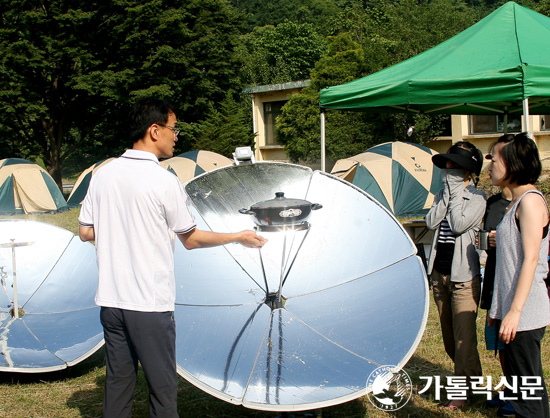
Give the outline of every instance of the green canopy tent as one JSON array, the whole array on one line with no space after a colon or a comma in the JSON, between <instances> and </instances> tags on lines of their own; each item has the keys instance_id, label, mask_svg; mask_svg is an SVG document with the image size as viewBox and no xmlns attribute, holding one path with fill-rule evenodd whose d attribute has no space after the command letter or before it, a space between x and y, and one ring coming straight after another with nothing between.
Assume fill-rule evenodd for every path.
<instances>
[{"instance_id":1,"label":"green canopy tent","mask_svg":"<svg viewBox=\"0 0 550 418\"><path fill-rule=\"evenodd\" d=\"M550 18L512 2L508 2L480 21L452 38L414 57L366 77L345 84L324 89L320 93L320 106L322 110L333 109L378 113L387 112L396 113L401 112L435 114L504 114L521 113L525 115L526 131L530 131L528 124L528 114L550 114L550 54L546 53L550 40ZM321 115L321 165L324 170L324 111Z\"/></svg>"}]
</instances>

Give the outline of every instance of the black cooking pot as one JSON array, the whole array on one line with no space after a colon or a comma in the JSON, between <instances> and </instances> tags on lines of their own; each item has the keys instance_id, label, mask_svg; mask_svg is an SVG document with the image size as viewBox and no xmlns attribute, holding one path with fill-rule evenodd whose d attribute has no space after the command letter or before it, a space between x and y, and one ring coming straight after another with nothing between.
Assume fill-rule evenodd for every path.
<instances>
[{"instance_id":1,"label":"black cooking pot","mask_svg":"<svg viewBox=\"0 0 550 418\"><path fill-rule=\"evenodd\" d=\"M308 201L299 199L285 198L284 192L276 192L276 198L260 202L253 205L248 209L240 209L239 212L243 214L253 215L255 218L255 223L263 229L266 227L295 227L306 224L312 210L316 210L323 207L319 204L313 204Z\"/></svg>"}]
</instances>

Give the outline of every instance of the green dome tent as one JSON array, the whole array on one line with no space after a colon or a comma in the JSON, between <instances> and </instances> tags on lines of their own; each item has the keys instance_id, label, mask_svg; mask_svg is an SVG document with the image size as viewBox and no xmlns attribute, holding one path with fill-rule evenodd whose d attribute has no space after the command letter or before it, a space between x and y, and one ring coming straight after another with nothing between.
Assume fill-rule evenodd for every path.
<instances>
[{"instance_id":1,"label":"green dome tent","mask_svg":"<svg viewBox=\"0 0 550 418\"><path fill-rule=\"evenodd\" d=\"M193 178L203 173L232 164L232 160L220 154L209 151L200 150L198 151L191 151L183 153L161 162L161 166L177 175L181 183L184 183Z\"/></svg>"},{"instance_id":2,"label":"green dome tent","mask_svg":"<svg viewBox=\"0 0 550 418\"><path fill-rule=\"evenodd\" d=\"M27 160L14 158L0 160L0 215L7 215L37 213L58 212L68 210L67 204L61 192L52 177L41 167Z\"/></svg>"},{"instance_id":3,"label":"green dome tent","mask_svg":"<svg viewBox=\"0 0 550 418\"><path fill-rule=\"evenodd\" d=\"M404 142L389 142L372 147L365 152L345 159L338 160L330 173L353 184L367 192L394 214L399 217L414 216L424 216L432 205L435 193L443 187L440 170L432 164L431 157L437 152L421 145Z\"/></svg>"},{"instance_id":4,"label":"green dome tent","mask_svg":"<svg viewBox=\"0 0 550 418\"><path fill-rule=\"evenodd\" d=\"M231 164L232 160L214 152L206 151L190 151L160 162L161 166L166 169L177 175L181 182L183 183L202 173ZM115 158L108 158L94 164L82 172L77 180L67 201L69 208L80 207L80 206L87 192L91 178L96 172L100 168Z\"/></svg>"},{"instance_id":5,"label":"green dome tent","mask_svg":"<svg viewBox=\"0 0 550 418\"><path fill-rule=\"evenodd\" d=\"M68 207L73 208L80 207L83 200L87 192L92 175L101 167L114 159L115 158L109 158L98 162L89 167L81 173L73 187L73 188L67 200Z\"/></svg>"}]
</instances>

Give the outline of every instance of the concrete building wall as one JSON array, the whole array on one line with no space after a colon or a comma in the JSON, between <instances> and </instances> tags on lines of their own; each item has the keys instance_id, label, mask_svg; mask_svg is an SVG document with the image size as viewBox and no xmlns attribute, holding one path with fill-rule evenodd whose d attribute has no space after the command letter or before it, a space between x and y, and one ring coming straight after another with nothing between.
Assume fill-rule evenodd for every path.
<instances>
[{"instance_id":1,"label":"concrete building wall","mask_svg":"<svg viewBox=\"0 0 550 418\"><path fill-rule=\"evenodd\" d=\"M252 87L246 88L243 92L251 95L252 99L253 129L256 134L255 143L255 160L260 161L276 161L289 162L283 145L275 143L268 143L266 136L266 127L269 117L265 111L265 103L281 103L289 100L291 96L299 93L302 89L310 84L310 80L303 80L294 82ZM437 137L425 144L423 144L441 153L446 152L452 144L461 141L468 141L473 143L485 154L489 153L490 146L502 135L501 133L481 134L470 134L470 120L468 115L451 115L451 136ZM544 169L550 169L550 128L550 115L544 127L542 121L542 116L533 115L529 117L530 129L538 146ZM522 130L525 130L525 121L522 117ZM484 167L489 164L486 160Z\"/></svg>"},{"instance_id":2,"label":"concrete building wall","mask_svg":"<svg viewBox=\"0 0 550 418\"><path fill-rule=\"evenodd\" d=\"M252 99L253 129L256 134L254 151L256 161L273 161L290 162L285 152L283 145L279 144L268 143L266 135L266 125L268 125L268 120L269 116L265 114L265 103L278 103L288 101L292 95L298 94L305 86L309 85L309 80L293 82L246 88L243 92L251 95Z\"/></svg>"},{"instance_id":3,"label":"concrete building wall","mask_svg":"<svg viewBox=\"0 0 550 418\"><path fill-rule=\"evenodd\" d=\"M503 133L479 134L470 134L469 115L451 115L451 122L452 136L448 137L437 137L424 145L441 153L446 152L452 144L461 141L467 141L472 143L481 150L484 154L488 154L491 146ZM539 150L544 169L550 169L550 130L543 130L541 121L542 117L539 115L532 115L528 117L532 134ZM522 117L522 130L525 130L525 121ZM484 161L484 169L488 165L489 161Z\"/></svg>"}]
</instances>

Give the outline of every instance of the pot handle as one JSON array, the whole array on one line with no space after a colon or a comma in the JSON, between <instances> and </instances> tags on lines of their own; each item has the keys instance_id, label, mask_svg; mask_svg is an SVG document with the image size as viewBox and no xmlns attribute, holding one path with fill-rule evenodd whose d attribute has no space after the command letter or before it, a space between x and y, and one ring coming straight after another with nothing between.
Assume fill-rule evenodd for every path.
<instances>
[{"instance_id":1,"label":"pot handle","mask_svg":"<svg viewBox=\"0 0 550 418\"><path fill-rule=\"evenodd\" d=\"M244 214L251 215L255 215L255 212L251 210L243 208L241 209L239 209L239 213Z\"/></svg>"},{"instance_id":2,"label":"pot handle","mask_svg":"<svg viewBox=\"0 0 550 418\"><path fill-rule=\"evenodd\" d=\"M315 203L311 205L311 209L313 210L317 210L322 208L323 206L320 204Z\"/></svg>"}]
</instances>

